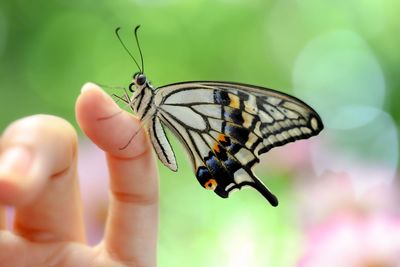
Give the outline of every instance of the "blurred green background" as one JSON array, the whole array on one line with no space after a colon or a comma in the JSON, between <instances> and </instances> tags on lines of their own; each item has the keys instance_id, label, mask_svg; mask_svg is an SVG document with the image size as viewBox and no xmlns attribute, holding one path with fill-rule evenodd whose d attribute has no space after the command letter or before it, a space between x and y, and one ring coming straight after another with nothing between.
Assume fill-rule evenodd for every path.
<instances>
[{"instance_id":1,"label":"blurred green background","mask_svg":"<svg viewBox=\"0 0 400 267\"><path fill-rule=\"evenodd\" d=\"M74 103L84 82L93 81L101 84L127 86L137 69L116 38L114 31L117 26L122 26L121 35L132 51L137 52L133 37L133 26L141 25L139 36L144 55L146 74L155 86L181 81L196 80L221 80L248 83L277 89L300 97L320 112L326 126L323 134L311 140L302 141L303 150L291 145L285 148L286 156L274 151L264 157L257 173L279 198L281 203L278 208L271 208L255 191L246 190L233 194L229 200L222 200L200 187L177 140L171 138L178 155L179 172L174 174L160 165L161 183L161 218L159 252L159 266L294 266L302 251L304 234L296 190L304 180L320 177L327 171L347 173L358 191L380 181L392 186L397 177L398 155L398 129L400 121L400 52L400 2L395 0L337 1L303 0L294 1L230 0L203 0L187 1L179 0L51 1L1 0L0 6L0 130L15 119L37 113L46 113L61 116L77 127L74 116ZM117 90L107 89L108 93L122 93Z\"/></svg>"}]
</instances>

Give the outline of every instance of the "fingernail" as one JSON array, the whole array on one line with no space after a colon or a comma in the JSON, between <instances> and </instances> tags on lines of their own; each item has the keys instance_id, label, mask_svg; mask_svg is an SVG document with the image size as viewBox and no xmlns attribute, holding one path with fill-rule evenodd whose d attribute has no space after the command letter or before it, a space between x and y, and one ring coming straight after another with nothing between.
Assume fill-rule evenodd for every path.
<instances>
[{"instance_id":1,"label":"fingernail","mask_svg":"<svg viewBox=\"0 0 400 267\"><path fill-rule=\"evenodd\" d=\"M14 175L21 176L26 176L29 174L33 160L32 152L26 147L22 146L16 146L14 147L6 148L6 150L1 153L0 158L0 180L8 177L16 176Z\"/></svg>"},{"instance_id":2,"label":"fingernail","mask_svg":"<svg viewBox=\"0 0 400 267\"><path fill-rule=\"evenodd\" d=\"M114 106L114 107L118 107L118 106L112 98L106 93L97 85L93 83L87 82L89 83L84 84L82 88L81 89L81 94L92 91L96 91L100 93L101 93L102 98L110 104Z\"/></svg>"},{"instance_id":3,"label":"fingernail","mask_svg":"<svg viewBox=\"0 0 400 267\"><path fill-rule=\"evenodd\" d=\"M93 83L87 82L89 83L86 83L82 86L81 91L81 93L83 93L87 91L99 89L101 88L97 85Z\"/></svg>"}]
</instances>

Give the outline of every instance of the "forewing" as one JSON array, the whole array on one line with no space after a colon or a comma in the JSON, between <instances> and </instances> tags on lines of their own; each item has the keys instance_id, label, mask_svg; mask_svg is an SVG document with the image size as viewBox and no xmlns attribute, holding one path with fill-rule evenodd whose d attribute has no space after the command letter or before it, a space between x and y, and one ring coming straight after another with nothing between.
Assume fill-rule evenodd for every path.
<instances>
[{"instance_id":1,"label":"forewing","mask_svg":"<svg viewBox=\"0 0 400 267\"><path fill-rule=\"evenodd\" d=\"M321 120L316 112L302 101L288 95L269 89L240 84L217 82L191 82L171 85L159 88L155 97L159 117L179 138L186 148L191 157L197 178L202 186L213 190L222 197L227 197L231 191L246 185L254 187L269 200L271 204L276 205L278 201L272 194L254 174L252 170L254 164L259 163L259 155L266 152L272 148L293 141L310 137L319 133L323 127Z\"/></svg>"}]
</instances>

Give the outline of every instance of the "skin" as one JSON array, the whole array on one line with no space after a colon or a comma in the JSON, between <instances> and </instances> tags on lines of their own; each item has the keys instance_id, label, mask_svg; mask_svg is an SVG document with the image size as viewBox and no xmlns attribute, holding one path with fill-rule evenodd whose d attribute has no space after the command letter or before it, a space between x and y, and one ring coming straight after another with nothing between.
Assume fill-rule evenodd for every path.
<instances>
[{"instance_id":1,"label":"skin","mask_svg":"<svg viewBox=\"0 0 400 267\"><path fill-rule=\"evenodd\" d=\"M94 266L121 267L125 266L146 267L156 266L156 254L158 219L158 176L154 159L149 141L143 131L139 131L133 142L125 150L119 150L140 127L139 120L127 112L121 110L108 95L95 85L89 83L84 85L76 103L76 118L83 132L100 148L105 151L109 170L110 184L110 203L104 238L97 246L91 247L86 244L81 199L78 182L77 163L77 134L71 125L63 119L48 115L35 115L18 120L9 125L2 134L0 140L0 266L19 267L33 266L82 267ZM5 205L15 207L12 231L6 227Z\"/></svg>"}]
</instances>

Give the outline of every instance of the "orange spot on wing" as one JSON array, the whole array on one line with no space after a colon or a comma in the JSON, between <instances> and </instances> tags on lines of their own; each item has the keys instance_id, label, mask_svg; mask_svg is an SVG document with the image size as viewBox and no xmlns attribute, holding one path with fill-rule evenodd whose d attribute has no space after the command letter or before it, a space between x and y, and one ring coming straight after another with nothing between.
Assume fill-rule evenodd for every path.
<instances>
[{"instance_id":1,"label":"orange spot on wing","mask_svg":"<svg viewBox=\"0 0 400 267\"><path fill-rule=\"evenodd\" d=\"M217 153L221 152L220 151L220 150L219 146L216 142L213 147L213 151Z\"/></svg>"},{"instance_id":2,"label":"orange spot on wing","mask_svg":"<svg viewBox=\"0 0 400 267\"><path fill-rule=\"evenodd\" d=\"M226 136L223 134L219 134L217 138L217 141L220 142L226 142ZM214 143L213 147L213 151L217 153L221 152L220 151L220 147L218 143Z\"/></svg>"},{"instance_id":3,"label":"orange spot on wing","mask_svg":"<svg viewBox=\"0 0 400 267\"><path fill-rule=\"evenodd\" d=\"M229 94L230 103L229 104L230 107L238 109L240 106L240 100L238 96Z\"/></svg>"},{"instance_id":4,"label":"orange spot on wing","mask_svg":"<svg viewBox=\"0 0 400 267\"><path fill-rule=\"evenodd\" d=\"M209 190L215 190L217 186L217 183L215 179L209 179L204 185L205 188Z\"/></svg>"},{"instance_id":5,"label":"orange spot on wing","mask_svg":"<svg viewBox=\"0 0 400 267\"><path fill-rule=\"evenodd\" d=\"M224 134L219 134L218 139L219 140L217 141L226 142L226 139Z\"/></svg>"}]
</instances>

